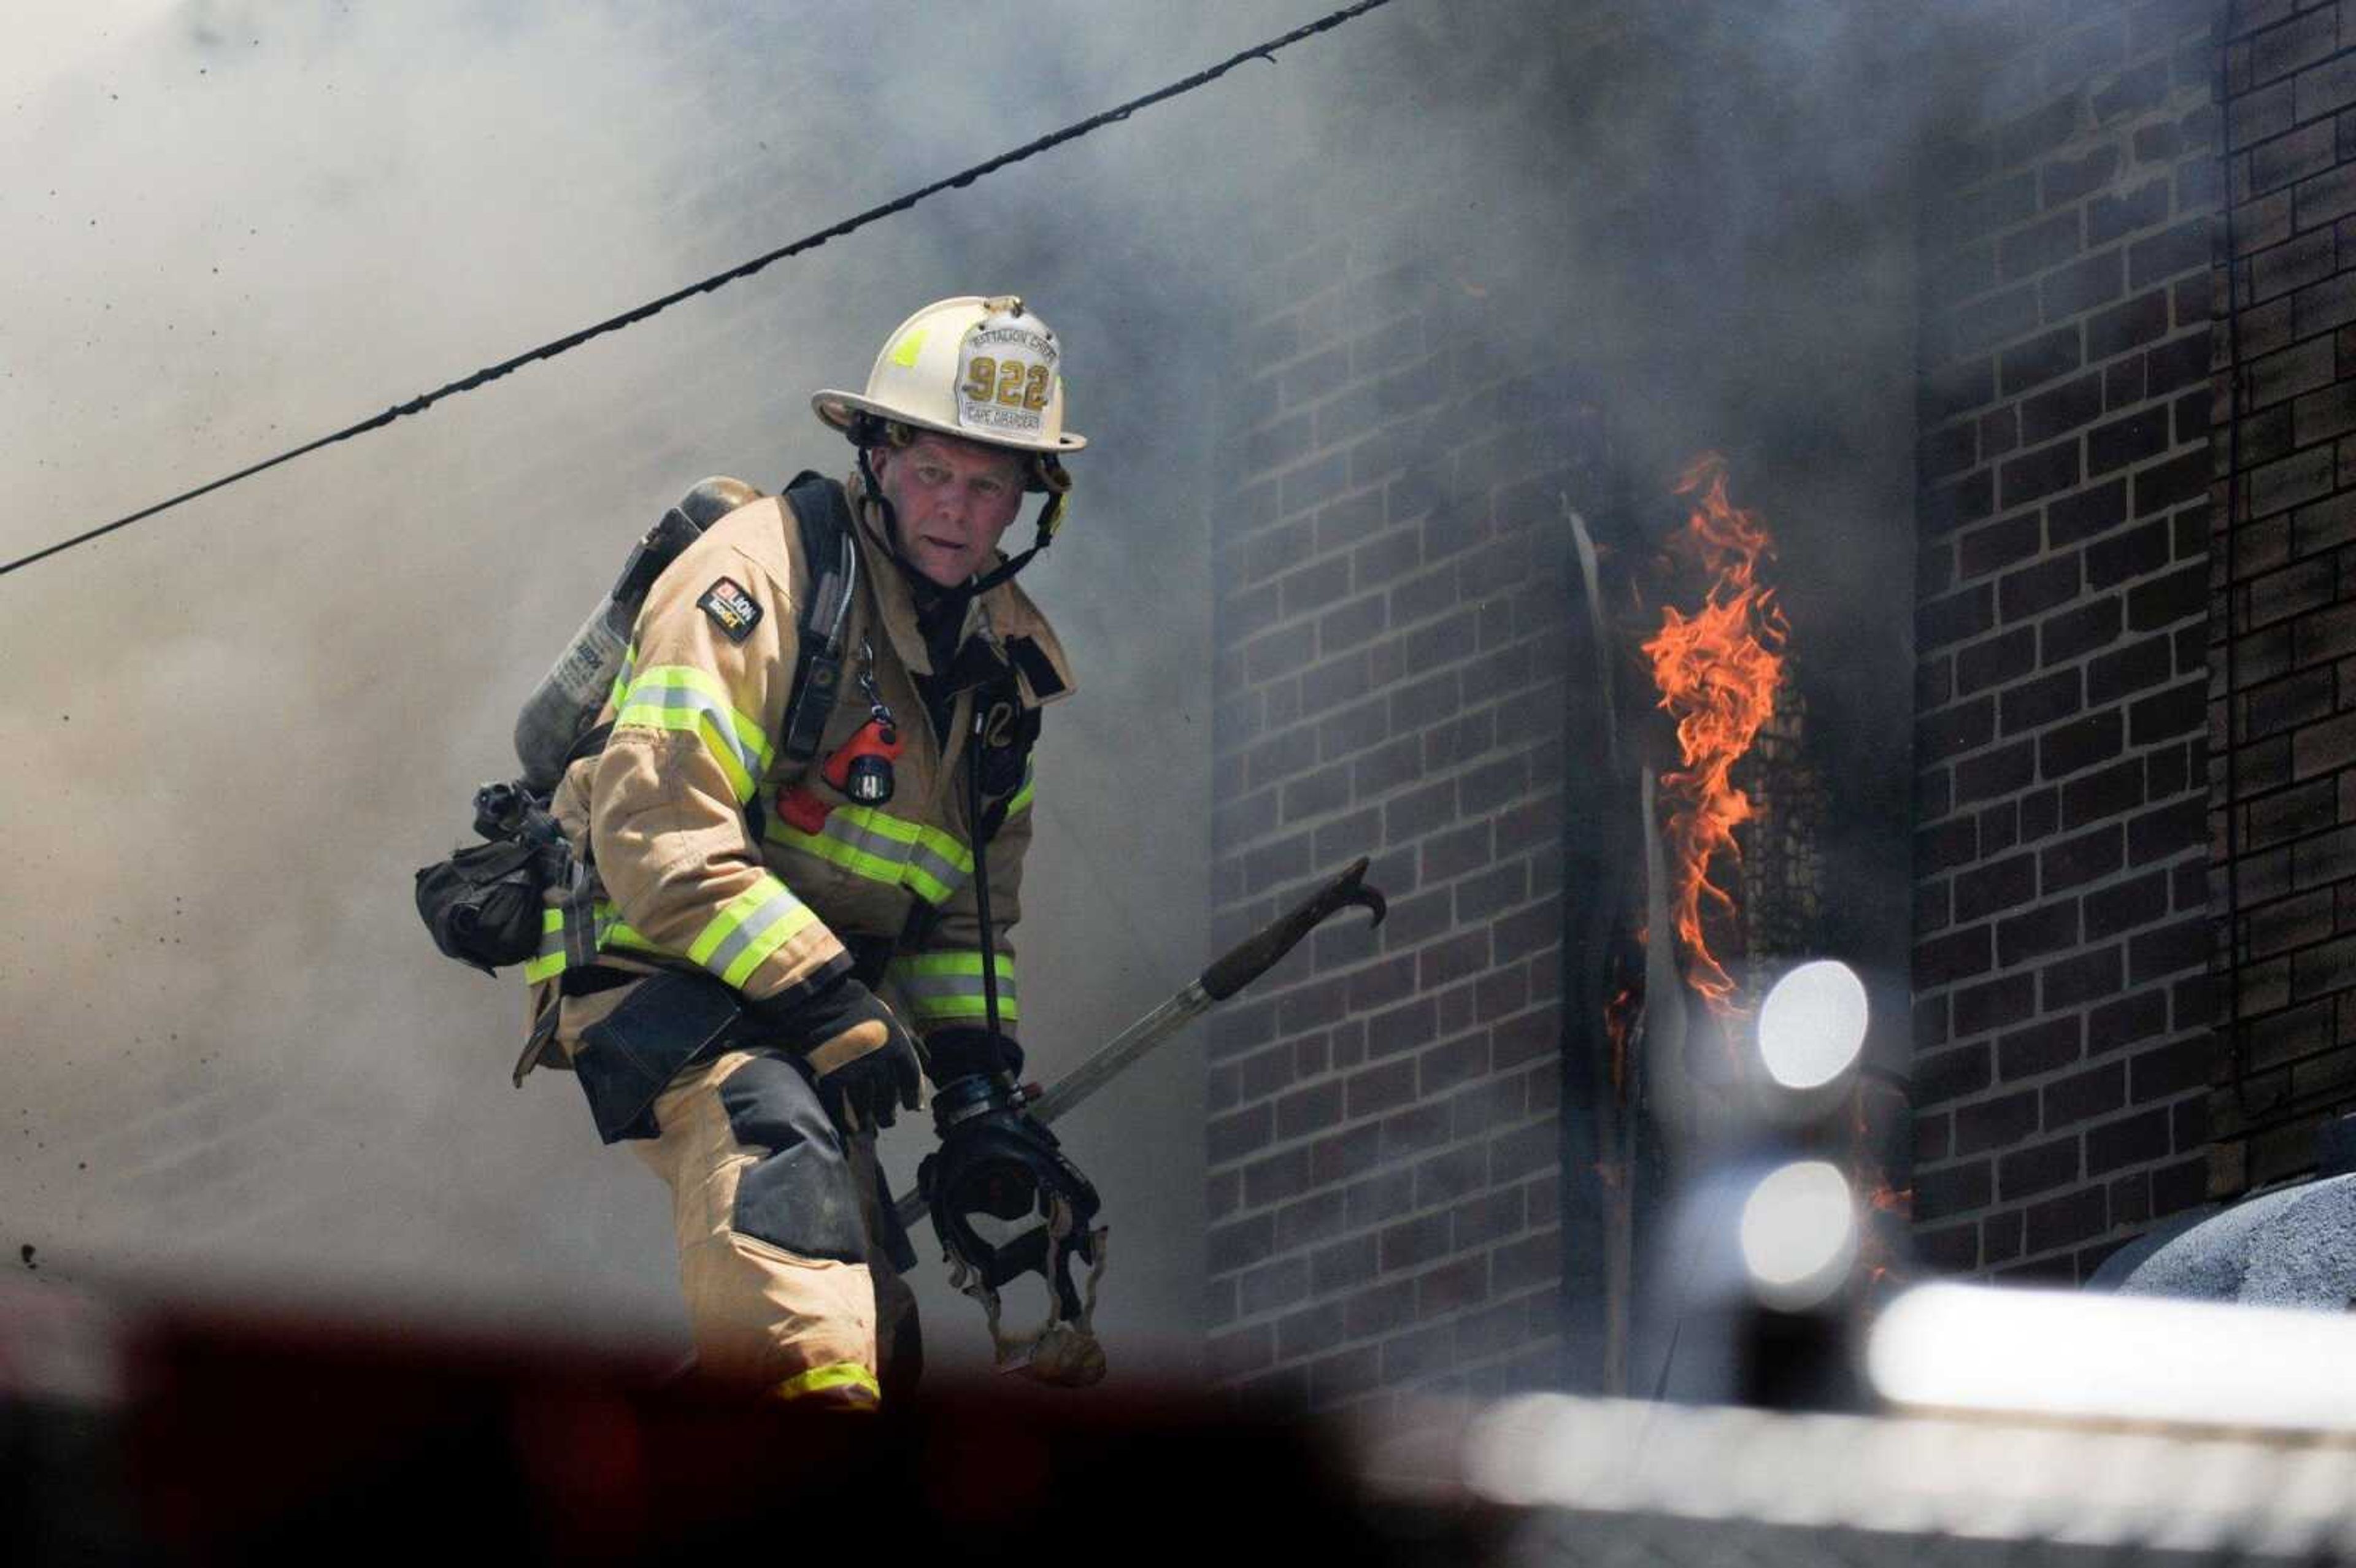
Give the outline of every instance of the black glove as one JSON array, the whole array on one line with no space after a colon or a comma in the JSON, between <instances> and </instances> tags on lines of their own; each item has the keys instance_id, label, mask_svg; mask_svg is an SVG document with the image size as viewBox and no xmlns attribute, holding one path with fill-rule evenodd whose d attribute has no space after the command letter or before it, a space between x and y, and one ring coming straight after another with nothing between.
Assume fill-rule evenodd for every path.
<instances>
[{"instance_id":1,"label":"black glove","mask_svg":"<svg viewBox=\"0 0 2356 1568\"><path fill-rule=\"evenodd\" d=\"M1010 1080L1019 1080L1025 1056L1018 1042L983 1028L961 1026L934 1030L923 1042L928 1074L937 1087L943 1087L969 1076L1003 1073Z\"/></svg>"},{"instance_id":2,"label":"black glove","mask_svg":"<svg viewBox=\"0 0 2356 1568\"><path fill-rule=\"evenodd\" d=\"M825 1107L840 1126L851 1127L845 1110L863 1127L886 1127L895 1124L897 1108L916 1109L921 1082L919 1060L912 1037L895 1016L856 978L844 976L816 994L782 1008L772 1002L751 1002L749 1013L778 1043L797 1052L811 1069Z\"/></svg>"}]
</instances>

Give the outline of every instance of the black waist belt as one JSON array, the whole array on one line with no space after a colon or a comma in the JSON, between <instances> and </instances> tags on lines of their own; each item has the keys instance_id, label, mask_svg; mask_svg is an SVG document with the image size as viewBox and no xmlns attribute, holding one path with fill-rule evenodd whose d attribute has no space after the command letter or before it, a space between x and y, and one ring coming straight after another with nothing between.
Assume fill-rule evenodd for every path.
<instances>
[{"instance_id":1,"label":"black waist belt","mask_svg":"<svg viewBox=\"0 0 2356 1568\"><path fill-rule=\"evenodd\" d=\"M559 993L564 997L580 997L594 995L647 977L645 974L591 964L568 967L559 976Z\"/></svg>"},{"instance_id":2,"label":"black waist belt","mask_svg":"<svg viewBox=\"0 0 2356 1568\"><path fill-rule=\"evenodd\" d=\"M841 939L852 962L852 976L872 989L879 985L899 945L895 937L850 935ZM558 978L561 995L582 998L648 977L646 972L622 970L611 966L591 964L566 968Z\"/></svg>"}]
</instances>

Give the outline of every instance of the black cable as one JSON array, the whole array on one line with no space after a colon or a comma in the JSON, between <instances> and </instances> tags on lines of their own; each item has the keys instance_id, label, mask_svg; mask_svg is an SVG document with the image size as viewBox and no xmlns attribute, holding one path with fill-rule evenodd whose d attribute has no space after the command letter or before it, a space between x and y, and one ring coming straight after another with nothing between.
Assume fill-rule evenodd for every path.
<instances>
[{"instance_id":1,"label":"black cable","mask_svg":"<svg viewBox=\"0 0 2356 1568\"><path fill-rule=\"evenodd\" d=\"M2 576L324 447L389 424L395 419L424 411L437 401L477 388L533 362L552 358L595 337L638 323L698 293L708 293L789 257L818 247L951 188L961 188L986 176L1129 117L1136 112L1204 86L1249 59L1272 61L1275 52L1387 4L1391 0L1361 0L1271 40L1243 50L1199 72L915 190L708 278L449 383L330 434L1 565Z\"/></svg>"}]
</instances>

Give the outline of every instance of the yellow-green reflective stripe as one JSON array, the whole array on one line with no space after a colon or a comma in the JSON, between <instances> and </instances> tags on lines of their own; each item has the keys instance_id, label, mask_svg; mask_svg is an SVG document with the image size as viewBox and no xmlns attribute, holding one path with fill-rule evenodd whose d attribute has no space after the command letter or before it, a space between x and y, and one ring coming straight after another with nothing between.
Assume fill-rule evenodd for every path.
<instances>
[{"instance_id":1,"label":"yellow-green reflective stripe","mask_svg":"<svg viewBox=\"0 0 2356 1568\"><path fill-rule=\"evenodd\" d=\"M829 816L827 835L845 838L871 854L883 848L878 839L896 844L898 858L904 862L903 881L930 901L942 903L971 875L973 862L969 852L951 836L935 828L891 816L873 807L844 806Z\"/></svg>"},{"instance_id":2,"label":"yellow-green reflective stripe","mask_svg":"<svg viewBox=\"0 0 2356 1568\"><path fill-rule=\"evenodd\" d=\"M541 939L536 955L526 963L523 973L527 983L535 983L559 975L567 967L564 936L564 912L559 907L546 907L542 911Z\"/></svg>"},{"instance_id":3,"label":"yellow-green reflective stripe","mask_svg":"<svg viewBox=\"0 0 2356 1568\"><path fill-rule=\"evenodd\" d=\"M600 951L610 948L634 949L649 954L670 956L669 953L620 920L618 908L609 901L597 901L593 912L593 945ZM559 976L566 967L563 911L556 906L542 910L542 938L537 955L526 963L523 975L528 984Z\"/></svg>"},{"instance_id":4,"label":"yellow-green reflective stripe","mask_svg":"<svg viewBox=\"0 0 2356 1568\"><path fill-rule=\"evenodd\" d=\"M865 1367L854 1362L836 1362L815 1367L778 1383L772 1392L776 1398L789 1400L840 1388L862 1389L870 1397L880 1401L880 1389L874 1375Z\"/></svg>"},{"instance_id":5,"label":"yellow-green reflective stripe","mask_svg":"<svg viewBox=\"0 0 2356 1568\"><path fill-rule=\"evenodd\" d=\"M900 881L900 862L867 854L822 835L809 835L773 818L765 836L775 841L814 856L870 879L896 886Z\"/></svg>"},{"instance_id":6,"label":"yellow-green reflective stripe","mask_svg":"<svg viewBox=\"0 0 2356 1568\"><path fill-rule=\"evenodd\" d=\"M690 667L652 667L635 679L615 719L616 726L635 726L701 734L728 777L739 803L749 800L774 752L771 743L758 724L733 707L726 687L709 672Z\"/></svg>"},{"instance_id":7,"label":"yellow-green reflective stripe","mask_svg":"<svg viewBox=\"0 0 2356 1568\"><path fill-rule=\"evenodd\" d=\"M973 862L969 850L951 835L921 823L897 818L875 807L846 805L834 809L827 817L827 835L869 853L877 853L879 847L871 840L882 839L897 848L888 858L906 859L927 856L932 863L927 869L937 877L961 879L971 874Z\"/></svg>"},{"instance_id":8,"label":"yellow-green reflective stripe","mask_svg":"<svg viewBox=\"0 0 2356 1568\"><path fill-rule=\"evenodd\" d=\"M935 904L945 902L972 874L971 853L951 835L934 827L892 816L873 807L845 805L831 810L819 835L806 834L777 818L771 818L764 833L768 838L835 864L870 880L906 887Z\"/></svg>"},{"instance_id":9,"label":"yellow-green reflective stripe","mask_svg":"<svg viewBox=\"0 0 2356 1568\"><path fill-rule=\"evenodd\" d=\"M744 892L729 901L691 944L687 955L733 987L741 986L771 954L815 921L816 916L776 879L766 875Z\"/></svg>"},{"instance_id":10,"label":"yellow-green reflective stripe","mask_svg":"<svg viewBox=\"0 0 2356 1568\"><path fill-rule=\"evenodd\" d=\"M982 980L981 954L971 951L909 955L894 961L890 969L920 1022L987 1018L988 1001ZM1014 965L1009 955L994 955L1001 1022L1010 1024L1019 1020L1019 993Z\"/></svg>"},{"instance_id":11,"label":"yellow-green reflective stripe","mask_svg":"<svg viewBox=\"0 0 2356 1568\"><path fill-rule=\"evenodd\" d=\"M627 645L609 694L609 703L617 710L622 707L632 681L637 655L637 643L633 639Z\"/></svg>"},{"instance_id":12,"label":"yellow-green reflective stripe","mask_svg":"<svg viewBox=\"0 0 2356 1568\"><path fill-rule=\"evenodd\" d=\"M1028 807L1033 802L1034 781L1032 766L1026 763L1025 773L1023 784L1008 803L1007 815L1011 816Z\"/></svg>"},{"instance_id":13,"label":"yellow-green reflective stripe","mask_svg":"<svg viewBox=\"0 0 2356 1568\"><path fill-rule=\"evenodd\" d=\"M906 955L893 960L894 965L906 973L923 976L980 976L982 971L982 954L972 950L948 951ZM992 954L995 960L994 968L1001 978L1001 984L1011 983L1014 963L1009 954Z\"/></svg>"}]
</instances>

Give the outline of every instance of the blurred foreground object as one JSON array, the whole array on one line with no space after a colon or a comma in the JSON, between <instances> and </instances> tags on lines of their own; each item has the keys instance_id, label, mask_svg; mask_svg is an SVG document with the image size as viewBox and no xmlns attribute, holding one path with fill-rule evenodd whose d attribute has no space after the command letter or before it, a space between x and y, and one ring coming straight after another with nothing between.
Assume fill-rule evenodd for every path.
<instances>
[{"instance_id":1,"label":"blurred foreground object","mask_svg":"<svg viewBox=\"0 0 2356 1568\"><path fill-rule=\"evenodd\" d=\"M889 1413L830 1411L777 1401L755 1385L669 1373L674 1359L340 1317L172 1310L89 1320L78 1360L114 1370L101 1379L72 1372L59 1392L13 1383L0 1392L0 1563L365 1561L527 1563L686 1558L716 1548L760 1561L866 1561L887 1537L893 1561L1029 1562L1132 1539L1141 1520L1170 1552L1228 1558L1315 1530L1323 1549L1351 1563L1405 1560L1385 1544L1384 1507L1352 1479L1337 1432L1198 1393L1130 1385L1079 1401L1009 1380L935 1378L921 1395ZM13 1356L27 1316L0 1293L0 1363Z\"/></svg>"},{"instance_id":2,"label":"blurred foreground object","mask_svg":"<svg viewBox=\"0 0 2356 1568\"><path fill-rule=\"evenodd\" d=\"M1488 1561L1516 1564L2040 1564L2356 1561L2356 1445L2312 1442L2286 1434L1774 1413L1540 1395L1481 1406L1433 1406L1371 1438L1363 1470L1369 1483L1397 1499L1510 1511Z\"/></svg>"},{"instance_id":3,"label":"blurred foreground object","mask_svg":"<svg viewBox=\"0 0 2356 1568\"><path fill-rule=\"evenodd\" d=\"M1866 1354L1873 1385L1887 1400L1911 1407L2116 1422L2150 1422L2326 1434L2356 1440L2356 1322L2340 1314L2169 1299L1931 1284L1900 1296L1873 1325Z\"/></svg>"},{"instance_id":4,"label":"blurred foreground object","mask_svg":"<svg viewBox=\"0 0 2356 1568\"><path fill-rule=\"evenodd\" d=\"M17 1563L448 1557L456 1540L503 1563L680 1557L701 1551L871 1552L884 1529L906 1558L977 1563L1133 1549L1147 1531L1157 1559L1399 1564L1930 1564L2356 1561L2356 1444L2347 1432L2262 1430L2240 1405L2212 1408L2202 1427L1996 1416L1805 1414L1536 1394L1490 1404L1402 1398L1319 1419L1185 1390L1115 1385L1079 1402L1003 1380L939 1381L902 1409L868 1416L785 1406L739 1384L664 1377L659 1358L320 1317L112 1312L48 1286L0 1293L0 1365L63 1368L0 1394L0 1561ZM2351 1323L2307 1314L2307 1325L2339 1336L2295 1375L2345 1411ZM2286 1315L2208 1307L2257 1343ZM1948 1375L1969 1375L1981 1347L1956 1343ZM1997 1296L2041 1311L2030 1294L1976 1291L1971 1307ZM75 1349L27 1357L27 1340Z\"/></svg>"}]
</instances>

